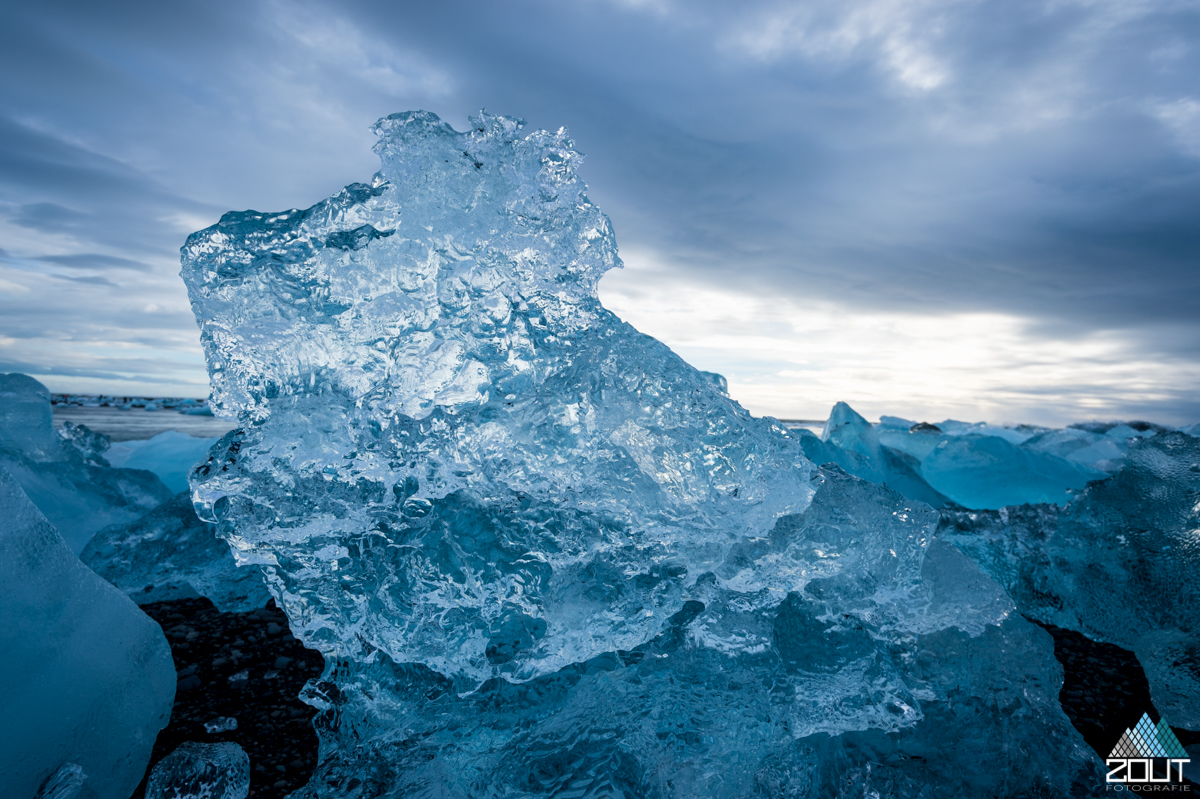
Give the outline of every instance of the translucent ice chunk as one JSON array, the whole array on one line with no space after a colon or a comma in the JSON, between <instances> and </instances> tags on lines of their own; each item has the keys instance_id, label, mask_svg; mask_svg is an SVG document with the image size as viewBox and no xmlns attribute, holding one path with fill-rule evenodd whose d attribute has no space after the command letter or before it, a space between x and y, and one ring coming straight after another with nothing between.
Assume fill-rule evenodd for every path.
<instances>
[{"instance_id":1,"label":"translucent ice chunk","mask_svg":"<svg viewBox=\"0 0 1200 799\"><path fill-rule=\"evenodd\" d=\"M192 467L206 458L208 450L219 439L215 438L199 438L175 431L165 431L150 439L119 442L111 446L106 458L112 466L151 471L157 475L172 492L188 491L187 474Z\"/></svg>"},{"instance_id":2,"label":"translucent ice chunk","mask_svg":"<svg viewBox=\"0 0 1200 799\"><path fill-rule=\"evenodd\" d=\"M57 772L66 791L71 778L63 764L73 764L86 774L86 795L106 799L127 799L142 778L157 732L168 723L176 679L171 653L161 629L120 592L82 565L53 528L26 497L19 485L0 468L0 604L0 681L8 688L0 693L0 772L4 796L31 797Z\"/></svg>"},{"instance_id":3,"label":"translucent ice chunk","mask_svg":"<svg viewBox=\"0 0 1200 799\"><path fill-rule=\"evenodd\" d=\"M46 780L38 791L35 799L76 799L82 792L87 776L81 767L74 763L65 763Z\"/></svg>"},{"instance_id":4,"label":"translucent ice chunk","mask_svg":"<svg viewBox=\"0 0 1200 799\"><path fill-rule=\"evenodd\" d=\"M246 799L250 783L250 765L248 756L238 744L229 742L210 744L188 742L181 745L155 766L147 783L146 799Z\"/></svg>"},{"instance_id":5,"label":"translucent ice chunk","mask_svg":"<svg viewBox=\"0 0 1200 799\"><path fill-rule=\"evenodd\" d=\"M1083 488L1088 481L1104 477L1104 472L1050 455L1021 448L1001 438L969 434L944 438L921 463L921 473L933 488L966 508L991 509L1026 503L1066 503L1070 497L1070 490Z\"/></svg>"},{"instance_id":6,"label":"translucent ice chunk","mask_svg":"<svg viewBox=\"0 0 1200 799\"><path fill-rule=\"evenodd\" d=\"M918 423L898 417L885 415L880 418L879 429L897 429L908 430Z\"/></svg>"},{"instance_id":7,"label":"translucent ice chunk","mask_svg":"<svg viewBox=\"0 0 1200 799\"><path fill-rule=\"evenodd\" d=\"M662 632L683 589L741 538L808 504L810 466L796 440L775 422L756 419L663 345L623 324L600 305L594 287L604 271L619 264L609 222L586 198L566 133L520 136L516 120L481 115L470 132L459 135L431 114L408 112L379 122L381 171L371 186L357 184L305 213L227 214L217 226L192 236L184 249L184 270L213 377L213 402L245 423L194 477L200 507L220 520L223 534L248 560L279 568L281 599L297 635L331 651L379 651L478 682L504 673L525 680L616 648L631 648ZM498 643L514 624L528 630L516 648ZM377 601L391 610L366 612ZM647 577L617 589L636 573Z\"/></svg>"},{"instance_id":8,"label":"translucent ice chunk","mask_svg":"<svg viewBox=\"0 0 1200 799\"><path fill-rule=\"evenodd\" d=\"M1037 434L1047 431L1047 428L1030 425L1019 425L1012 427L1000 425L995 425L983 422L977 423L971 423L954 420L945 420L934 425L946 435L953 436L988 436L1000 438L1015 445L1020 444Z\"/></svg>"},{"instance_id":9,"label":"translucent ice chunk","mask_svg":"<svg viewBox=\"0 0 1200 799\"><path fill-rule=\"evenodd\" d=\"M247 612L264 606L270 598L259 566L238 567L229 546L215 535L215 525L203 522L196 515L189 494L183 492L134 522L109 526L96 533L80 555L81 560L101 576L119 588L140 604L200 596L208 597L221 612Z\"/></svg>"},{"instance_id":10,"label":"translucent ice chunk","mask_svg":"<svg viewBox=\"0 0 1200 799\"><path fill-rule=\"evenodd\" d=\"M894 428L883 428L879 430L879 439L882 444L891 448L909 455L919 462L923 461L929 454L942 440L942 431L934 425L924 423L920 423L903 430Z\"/></svg>"},{"instance_id":11,"label":"translucent ice chunk","mask_svg":"<svg viewBox=\"0 0 1200 799\"><path fill-rule=\"evenodd\" d=\"M796 431L807 456L816 463L834 462L848 472L869 481L886 484L911 499L937 507L952 504L948 498L931 487L920 475L920 465L916 459L904 452L882 445L879 431L845 403L839 402L834 406L826 423L822 438L823 446L804 430Z\"/></svg>"},{"instance_id":12,"label":"translucent ice chunk","mask_svg":"<svg viewBox=\"0 0 1200 799\"><path fill-rule=\"evenodd\" d=\"M76 449L87 463L98 466L110 466L104 455L111 445L107 436L93 431L85 425L75 423L67 421L59 432L61 438Z\"/></svg>"},{"instance_id":13,"label":"translucent ice chunk","mask_svg":"<svg viewBox=\"0 0 1200 799\"><path fill-rule=\"evenodd\" d=\"M73 551L80 552L97 529L111 524L133 521L168 499L171 493L154 474L141 470L108 468L100 454L103 450L103 439L80 425L67 432L70 443L53 430L49 392L39 383L23 374L0 375L0 464L21 486L29 498L56 528Z\"/></svg>"},{"instance_id":14,"label":"translucent ice chunk","mask_svg":"<svg viewBox=\"0 0 1200 799\"><path fill-rule=\"evenodd\" d=\"M997 779L963 772L1010 775L1009 792L1064 792L1097 765L1056 704L1061 675L1046 636L1019 617L998 587L949 546L931 547L937 512L884 487L808 462L802 441L772 421L752 418L712 379L601 308L594 287L605 270L619 264L609 222L587 199L566 132L521 135L517 120L480 114L465 134L420 111L380 122L381 173L306 211L231 214L187 240L183 272L199 323L219 411L236 414L242 427L224 438L190 477L198 507L245 560L261 564L296 636L328 655L329 669L304 695L321 713L322 761L304 796L745 796L792 777L827 794L839 784L836 769L877 765L865 748L832 752L827 741L858 733L921 745L952 733L972 744L931 768L928 755L895 759L897 780L946 782L945 796L994 795ZM1016 769L1012 750L984 745L1007 736L1042 742L1032 756L1047 768Z\"/></svg>"},{"instance_id":15,"label":"translucent ice chunk","mask_svg":"<svg viewBox=\"0 0 1200 799\"><path fill-rule=\"evenodd\" d=\"M205 731L211 734L221 733L236 730L238 726L237 719L233 717L218 717L204 723Z\"/></svg>"}]
</instances>

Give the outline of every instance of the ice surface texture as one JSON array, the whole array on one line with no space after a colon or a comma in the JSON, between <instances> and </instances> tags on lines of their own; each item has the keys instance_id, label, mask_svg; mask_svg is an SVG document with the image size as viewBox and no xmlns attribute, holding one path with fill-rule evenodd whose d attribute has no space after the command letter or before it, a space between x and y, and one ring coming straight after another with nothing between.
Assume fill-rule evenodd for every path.
<instances>
[{"instance_id":1,"label":"ice surface texture","mask_svg":"<svg viewBox=\"0 0 1200 799\"><path fill-rule=\"evenodd\" d=\"M103 457L107 441L82 425L65 428L65 438L53 430L49 392L42 384L25 375L14 373L0 376L0 464L21 486L29 498L57 529L75 553L80 552L94 533L105 525L133 521L171 497L171 493L154 474L142 470L109 468Z\"/></svg>"},{"instance_id":2,"label":"ice surface texture","mask_svg":"<svg viewBox=\"0 0 1200 799\"><path fill-rule=\"evenodd\" d=\"M1136 651L1145 668L1156 704L1174 725L1200 729L1200 576L1200 439L1172 431L1132 442L1124 468L1111 478L1091 485L1063 511L1048 505L1008 508L993 512L945 512L939 537L956 544L1008 590L1024 614Z\"/></svg>"},{"instance_id":3,"label":"ice surface texture","mask_svg":"<svg viewBox=\"0 0 1200 799\"><path fill-rule=\"evenodd\" d=\"M138 604L205 596L222 612L246 612L265 606L269 598L260 568L253 566L238 567L228 545L216 535L216 525L202 522L197 516L188 493L182 493L133 522L109 526L96 533L81 553L80 559L97 573L125 592Z\"/></svg>"},{"instance_id":4,"label":"ice surface texture","mask_svg":"<svg viewBox=\"0 0 1200 799\"><path fill-rule=\"evenodd\" d=\"M1056 704L1060 674L1047 637L1016 616L1003 592L951 547L929 546L937 517L931 509L839 471L815 470L797 439L773 421L752 418L711 379L600 307L595 283L619 262L609 221L588 200L575 171L579 159L564 132L521 135L517 120L481 114L460 134L429 113L414 111L379 122L379 175L305 211L228 214L183 247L183 269L208 359L216 411L242 423L191 476L197 506L246 562L262 564L296 635L328 656L326 680L310 687L307 700L321 707L322 764L308 791L320 796L703 796L798 795L885 782L893 795L991 795L999 785L1067 789L1096 765ZM1050 741L1031 756L1054 759L1054 768L1016 767L1013 740ZM931 764L928 748L945 735L962 751Z\"/></svg>"},{"instance_id":5,"label":"ice surface texture","mask_svg":"<svg viewBox=\"0 0 1200 799\"><path fill-rule=\"evenodd\" d=\"M171 711L177 674L162 629L116 589L82 565L43 515L29 502L19 485L0 467L0 603L0 681L6 688L0 695L0 791L6 797L33 797L41 787L60 792L45 795L69 796L73 785L83 779L81 795L103 799L127 799L143 776L157 732L166 725Z\"/></svg>"},{"instance_id":6,"label":"ice surface texture","mask_svg":"<svg viewBox=\"0 0 1200 799\"><path fill-rule=\"evenodd\" d=\"M155 765L146 786L146 799L245 799L249 793L250 777L249 757L237 743L225 743L205 744L188 742L181 745Z\"/></svg>"}]
</instances>

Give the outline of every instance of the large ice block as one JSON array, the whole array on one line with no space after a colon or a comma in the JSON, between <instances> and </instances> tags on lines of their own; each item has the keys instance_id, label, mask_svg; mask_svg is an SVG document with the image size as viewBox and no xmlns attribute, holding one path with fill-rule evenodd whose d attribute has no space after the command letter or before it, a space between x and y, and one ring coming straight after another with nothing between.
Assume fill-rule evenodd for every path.
<instances>
[{"instance_id":1,"label":"large ice block","mask_svg":"<svg viewBox=\"0 0 1200 799\"><path fill-rule=\"evenodd\" d=\"M63 441L53 428L52 409L48 389L35 379L20 373L0 374L0 449L15 450L35 461L55 461L67 459L68 454Z\"/></svg>"},{"instance_id":2,"label":"large ice block","mask_svg":"<svg viewBox=\"0 0 1200 799\"><path fill-rule=\"evenodd\" d=\"M1200 440L1175 431L1131 442L1125 466L1115 476L1092 484L1064 510L1051 505L1017 507L988 512L944 512L939 536L961 548L1008 591L1024 614L1135 651L1143 662L1155 701L1171 709L1171 723L1184 726L1197 723L1199 701L1195 637L1200 631L1196 609L1200 600L1200 554L1195 533L1200 527Z\"/></svg>"},{"instance_id":3,"label":"large ice block","mask_svg":"<svg viewBox=\"0 0 1200 799\"><path fill-rule=\"evenodd\" d=\"M21 486L29 498L56 528L74 552L79 553L96 530L108 525L133 521L168 499L172 494L154 474L143 470L109 468L102 456L105 450L103 438L81 426L69 427L66 440L53 429L49 392L38 381L21 374L0 375L0 464Z\"/></svg>"},{"instance_id":4,"label":"large ice block","mask_svg":"<svg viewBox=\"0 0 1200 799\"><path fill-rule=\"evenodd\" d=\"M265 606L270 597L266 589L261 569L257 566L238 567L228 544L216 536L215 525L203 522L196 516L189 493L183 492L134 522L109 526L96 533L81 553L80 559L98 574L122 590L139 604L201 596L208 597L221 612L246 612Z\"/></svg>"},{"instance_id":5,"label":"large ice block","mask_svg":"<svg viewBox=\"0 0 1200 799\"><path fill-rule=\"evenodd\" d=\"M845 775L884 770L902 797L1068 792L1076 780L1103 776L1056 702L1061 676L1048 637L1014 614L1003 591L950 546L932 544L937 512L890 489L809 463L800 440L774 421L752 418L711 378L603 309L594 289L604 271L619 264L610 223L587 198L566 132L522 134L518 120L481 114L460 134L429 113L413 111L379 122L381 173L305 211L236 213L188 239L182 261L219 410L241 422L190 475L197 506L245 561L260 563L297 636L326 655L329 666L305 697L321 709L322 760L306 796L750 796L793 779L838 796ZM949 734L965 744L931 764L930 748ZM846 744L854 733L878 745Z\"/></svg>"},{"instance_id":6,"label":"large ice block","mask_svg":"<svg viewBox=\"0 0 1200 799\"><path fill-rule=\"evenodd\" d=\"M0 679L6 688L0 695L0 784L4 797L33 797L43 785L67 790L80 781L84 796L100 799L128 799L144 773L157 732L168 723L177 677L163 630L117 590L84 566L10 476L0 467L0 629Z\"/></svg>"}]
</instances>

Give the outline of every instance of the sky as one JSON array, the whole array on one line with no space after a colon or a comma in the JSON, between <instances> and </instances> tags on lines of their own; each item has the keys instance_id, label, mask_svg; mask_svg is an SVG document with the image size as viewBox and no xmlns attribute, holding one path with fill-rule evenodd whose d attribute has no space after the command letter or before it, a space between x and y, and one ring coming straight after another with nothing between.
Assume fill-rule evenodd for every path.
<instances>
[{"instance_id":1,"label":"sky","mask_svg":"<svg viewBox=\"0 0 1200 799\"><path fill-rule=\"evenodd\" d=\"M611 217L626 268L606 275L599 288L605 305L700 368L725 374L732 395L755 414L819 420L841 399L867 416L1058 424L1091 419L1146 419L1180 426L1200 420L1200 7L1198 0L809 0L805 2L676 0L444 2L44 2L0 4L0 370L32 373L56 392L206 396L205 364L179 270L178 250L189 233L212 224L227 210L304 208L377 170L369 126L380 117L409 108L433 111L461 131L477 109L522 117L529 129L566 127L586 159L581 171L591 199Z\"/></svg>"}]
</instances>

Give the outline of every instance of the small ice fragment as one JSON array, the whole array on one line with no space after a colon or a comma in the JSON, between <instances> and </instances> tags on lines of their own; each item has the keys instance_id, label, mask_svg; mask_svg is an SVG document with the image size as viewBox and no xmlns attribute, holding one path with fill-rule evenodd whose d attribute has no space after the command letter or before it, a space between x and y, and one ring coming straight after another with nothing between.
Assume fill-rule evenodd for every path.
<instances>
[{"instance_id":1,"label":"small ice fragment","mask_svg":"<svg viewBox=\"0 0 1200 799\"><path fill-rule=\"evenodd\" d=\"M187 741L155 766L147 784L146 799L245 799L249 791L249 758L237 743L203 744Z\"/></svg>"},{"instance_id":2,"label":"small ice fragment","mask_svg":"<svg viewBox=\"0 0 1200 799\"><path fill-rule=\"evenodd\" d=\"M249 679L249 673L248 669L244 669L236 673L228 678L230 683L235 684L241 683L245 684Z\"/></svg>"},{"instance_id":3,"label":"small ice fragment","mask_svg":"<svg viewBox=\"0 0 1200 799\"><path fill-rule=\"evenodd\" d=\"M56 772L46 779L37 794L36 799L75 799L80 793L87 776L82 767L77 764L68 762L63 764Z\"/></svg>"},{"instance_id":4,"label":"small ice fragment","mask_svg":"<svg viewBox=\"0 0 1200 799\"><path fill-rule=\"evenodd\" d=\"M232 717L218 717L204 724L206 732L213 734L232 731L237 729L238 724L236 718Z\"/></svg>"}]
</instances>

